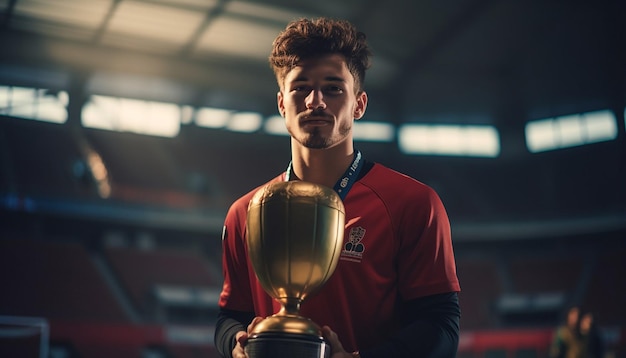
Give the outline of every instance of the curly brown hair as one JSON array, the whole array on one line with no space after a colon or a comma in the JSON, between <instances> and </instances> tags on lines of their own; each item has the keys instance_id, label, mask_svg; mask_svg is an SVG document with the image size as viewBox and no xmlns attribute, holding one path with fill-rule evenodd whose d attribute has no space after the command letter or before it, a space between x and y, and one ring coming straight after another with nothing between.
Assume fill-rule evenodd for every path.
<instances>
[{"instance_id":1,"label":"curly brown hair","mask_svg":"<svg viewBox=\"0 0 626 358\"><path fill-rule=\"evenodd\" d=\"M355 89L357 93L362 92L365 78L365 72L369 68L371 52L366 42L365 34L356 30L355 26L346 20L338 20L326 18L302 19L291 22L277 37L274 41L269 61L281 90L286 74L303 60L330 54L340 54L345 57L347 66L355 80Z\"/></svg>"}]
</instances>

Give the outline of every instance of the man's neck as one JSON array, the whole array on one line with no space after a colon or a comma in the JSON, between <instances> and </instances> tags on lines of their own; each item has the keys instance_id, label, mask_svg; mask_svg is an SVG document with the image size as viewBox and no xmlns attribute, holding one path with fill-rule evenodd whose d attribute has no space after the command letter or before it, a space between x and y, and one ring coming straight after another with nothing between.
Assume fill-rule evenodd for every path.
<instances>
[{"instance_id":1,"label":"man's neck","mask_svg":"<svg viewBox=\"0 0 626 358\"><path fill-rule=\"evenodd\" d=\"M332 188L352 163L354 155L354 150L352 146L347 147L339 147L324 149L312 149L300 147L292 148L292 164L293 172L297 178L301 180L323 185Z\"/></svg>"}]
</instances>

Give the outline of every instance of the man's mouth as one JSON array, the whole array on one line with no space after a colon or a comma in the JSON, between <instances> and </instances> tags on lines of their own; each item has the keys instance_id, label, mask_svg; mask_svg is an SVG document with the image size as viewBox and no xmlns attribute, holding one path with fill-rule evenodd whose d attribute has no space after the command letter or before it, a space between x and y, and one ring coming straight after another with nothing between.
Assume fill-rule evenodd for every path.
<instances>
[{"instance_id":1,"label":"man's mouth","mask_svg":"<svg viewBox=\"0 0 626 358\"><path fill-rule=\"evenodd\" d=\"M329 124L333 122L333 118L323 113L317 113L313 112L302 117L301 122L303 124L309 124L316 125Z\"/></svg>"},{"instance_id":2,"label":"man's mouth","mask_svg":"<svg viewBox=\"0 0 626 358\"><path fill-rule=\"evenodd\" d=\"M329 125L333 122L326 118L322 118L313 117L305 119L301 122L301 125L306 126L324 126Z\"/></svg>"}]
</instances>

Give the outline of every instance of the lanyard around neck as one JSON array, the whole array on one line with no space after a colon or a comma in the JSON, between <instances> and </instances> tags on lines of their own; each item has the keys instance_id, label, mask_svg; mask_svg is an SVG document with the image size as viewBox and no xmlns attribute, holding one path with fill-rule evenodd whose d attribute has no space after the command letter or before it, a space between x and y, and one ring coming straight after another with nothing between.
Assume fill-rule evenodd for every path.
<instances>
[{"instance_id":1,"label":"lanyard around neck","mask_svg":"<svg viewBox=\"0 0 626 358\"><path fill-rule=\"evenodd\" d=\"M350 166L346 170L340 179L336 183L333 188L338 194L343 201L353 184L355 183L362 168L364 161L361 152L357 150L355 151L353 160ZM290 162L287 169L286 174L286 181L292 180L295 176L293 173L293 164L294 163Z\"/></svg>"}]
</instances>

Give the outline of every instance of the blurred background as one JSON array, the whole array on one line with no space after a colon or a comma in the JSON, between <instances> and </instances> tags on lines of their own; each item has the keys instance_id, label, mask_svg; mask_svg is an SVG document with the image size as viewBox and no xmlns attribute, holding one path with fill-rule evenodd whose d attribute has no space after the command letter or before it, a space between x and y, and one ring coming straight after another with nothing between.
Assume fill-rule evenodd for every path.
<instances>
[{"instance_id":1,"label":"blurred background","mask_svg":"<svg viewBox=\"0 0 626 358\"><path fill-rule=\"evenodd\" d=\"M593 313L607 348L607 357L626 357L626 243L626 142L624 113L626 105L626 2L618 0L533 0L361 1L223 0L0 0L0 355L8 357L217 357L212 342L218 295L221 288L221 232L224 215L233 200L285 170L290 158L289 139L276 109L277 85L267 62L273 38L294 18L326 16L348 19L366 33L375 56L365 84L370 102L365 118L355 125L356 146L368 157L435 187L449 211L461 288L460 298L462 313L459 357L519 358L546 357L555 327L563 322L568 308L576 304Z\"/></svg>"}]
</instances>

